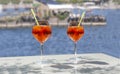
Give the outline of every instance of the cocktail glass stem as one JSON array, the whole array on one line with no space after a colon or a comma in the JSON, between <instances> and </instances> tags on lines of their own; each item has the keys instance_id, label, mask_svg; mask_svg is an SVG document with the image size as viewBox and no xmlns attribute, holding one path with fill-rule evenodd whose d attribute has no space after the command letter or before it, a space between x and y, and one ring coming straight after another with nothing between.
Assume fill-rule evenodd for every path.
<instances>
[{"instance_id":1,"label":"cocktail glass stem","mask_svg":"<svg viewBox=\"0 0 120 74\"><path fill-rule=\"evenodd\" d=\"M40 52L41 54L40 58L41 62L41 66L42 68L42 64L43 60L42 62L43 58L42 60L43 48L43 44L41 44Z\"/></svg>"},{"instance_id":2,"label":"cocktail glass stem","mask_svg":"<svg viewBox=\"0 0 120 74\"><path fill-rule=\"evenodd\" d=\"M77 58L77 42L75 42L74 45L74 60L75 58L74 63L74 74L77 74L77 61L78 63Z\"/></svg>"},{"instance_id":3,"label":"cocktail glass stem","mask_svg":"<svg viewBox=\"0 0 120 74\"><path fill-rule=\"evenodd\" d=\"M77 74L77 68L75 64L74 69L74 74Z\"/></svg>"},{"instance_id":4,"label":"cocktail glass stem","mask_svg":"<svg viewBox=\"0 0 120 74\"><path fill-rule=\"evenodd\" d=\"M77 43L75 41L74 46L74 53L75 59L74 64L77 64L77 46L76 48Z\"/></svg>"}]
</instances>

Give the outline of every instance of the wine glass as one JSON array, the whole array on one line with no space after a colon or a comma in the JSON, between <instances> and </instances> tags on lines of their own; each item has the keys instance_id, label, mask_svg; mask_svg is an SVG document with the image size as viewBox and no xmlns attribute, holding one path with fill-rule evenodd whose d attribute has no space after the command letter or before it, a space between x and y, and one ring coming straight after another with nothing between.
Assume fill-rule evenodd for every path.
<instances>
[{"instance_id":1,"label":"wine glass","mask_svg":"<svg viewBox=\"0 0 120 74\"><path fill-rule=\"evenodd\" d=\"M67 33L68 37L74 42L74 53L75 59L74 64L77 64L77 50L76 46L78 41L83 37L84 33L84 27L82 25L78 26L78 22L74 21L71 21L69 25L68 24Z\"/></svg>"},{"instance_id":2,"label":"wine glass","mask_svg":"<svg viewBox=\"0 0 120 74\"><path fill-rule=\"evenodd\" d=\"M43 20L44 21L38 21L39 25L34 25L32 29L32 33L35 39L40 43L41 47L40 51L41 53L41 61L40 62L42 67L42 61L43 47L44 43L46 42L51 35L52 33L51 27L47 21Z\"/></svg>"}]
</instances>

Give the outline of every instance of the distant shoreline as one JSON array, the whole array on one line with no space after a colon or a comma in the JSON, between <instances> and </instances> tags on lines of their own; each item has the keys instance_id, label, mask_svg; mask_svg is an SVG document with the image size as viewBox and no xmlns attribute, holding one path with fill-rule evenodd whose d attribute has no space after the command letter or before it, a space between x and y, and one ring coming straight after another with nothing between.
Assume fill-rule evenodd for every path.
<instances>
[{"instance_id":1,"label":"distant shoreline","mask_svg":"<svg viewBox=\"0 0 120 74\"><path fill-rule=\"evenodd\" d=\"M16 4L12 5L1 5L0 9L1 8L0 10L5 11L3 10L10 9L11 8L17 10L15 9L24 8L32 8L34 6L31 4Z\"/></svg>"},{"instance_id":2,"label":"distant shoreline","mask_svg":"<svg viewBox=\"0 0 120 74\"><path fill-rule=\"evenodd\" d=\"M102 6L101 9L114 9L112 10L116 9L120 9L120 5L115 5L111 6Z\"/></svg>"},{"instance_id":3,"label":"distant shoreline","mask_svg":"<svg viewBox=\"0 0 120 74\"><path fill-rule=\"evenodd\" d=\"M0 4L1 5L0 10L3 10L11 8L15 9L22 8L32 8L34 6L31 4L18 4L8 5L4 5ZM120 9L120 5L110 4L112 5L107 5L99 6L101 10L102 9ZM82 7L86 8L87 7L81 6ZM97 4L97 6L98 6L98 5Z\"/></svg>"}]
</instances>

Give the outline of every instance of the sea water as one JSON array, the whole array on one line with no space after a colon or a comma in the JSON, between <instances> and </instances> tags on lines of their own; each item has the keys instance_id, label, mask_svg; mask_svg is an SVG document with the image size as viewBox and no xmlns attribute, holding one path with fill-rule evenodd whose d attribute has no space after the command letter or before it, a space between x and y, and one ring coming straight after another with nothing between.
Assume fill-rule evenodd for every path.
<instances>
[{"instance_id":1,"label":"sea water","mask_svg":"<svg viewBox=\"0 0 120 74\"><path fill-rule=\"evenodd\" d=\"M78 41L77 46L77 52L78 54L89 53L104 53L115 57L120 58L120 10L103 10L102 12L104 13L107 20L107 24L104 26L84 26L85 30L85 33L83 37ZM39 42L34 39L31 32L32 28L16 28L14 29L0 29L0 57L17 56L29 56L40 55L40 46ZM72 41L69 38L66 33L66 31L67 27L52 27L52 36L45 42L44 47L44 55L49 55L66 54L73 54L74 50L74 45Z\"/></svg>"}]
</instances>

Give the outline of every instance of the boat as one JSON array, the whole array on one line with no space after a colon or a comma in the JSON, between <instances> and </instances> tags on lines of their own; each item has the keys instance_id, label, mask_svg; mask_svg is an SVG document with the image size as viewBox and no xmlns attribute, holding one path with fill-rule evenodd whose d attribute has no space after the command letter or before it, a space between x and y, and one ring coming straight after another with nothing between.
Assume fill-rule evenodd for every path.
<instances>
[{"instance_id":1,"label":"boat","mask_svg":"<svg viewBox=\"0 0 120 74\"><path fill-rule=\"evenodd\" d=\"M95 11L95 14L93 10L88 10L90 11L86 11L86 14L84 18L83 19L82 24L85 25L106 25L106 17L102 14L96 13ZM76 14L74 13L70 13L70 14L67 21L68 23L72 21L80 22L79 21L79 20L81 17L82 12L81 14L80 12Z\"/></svg>"},{"instance_id":2,"label":"boat","mask_svg":"<svg viewBox=\"0 0 120 74\"><path fill-rule=\"evenodd\" d=\"M83 19L83 20L82 24L85 25L106 25L106 18L102 15L92 15L90 16L85 16ZM67 22L69 22L74 21L79 22L80 17L69 17Z\"/></svg>"},{"instance_id":3,"label":"boat","mask_svg":"<svg viewBox=\"0 0 120 74\"><path fill-rule=\"evenodd\" d=\"M90 15L92 16L87 16L83 18L83 24L86 25L105 25L106 24L106 20L105 16L101 15Z\"/></svg>"}]
</instances>

